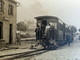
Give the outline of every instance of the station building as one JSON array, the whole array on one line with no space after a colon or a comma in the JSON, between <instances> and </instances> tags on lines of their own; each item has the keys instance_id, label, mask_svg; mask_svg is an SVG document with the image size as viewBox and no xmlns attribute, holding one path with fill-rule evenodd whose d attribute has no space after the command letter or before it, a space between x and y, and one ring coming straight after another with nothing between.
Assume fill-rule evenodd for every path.
<instances>
[{"instance_id":1,"label":"station building","mask_svg":"<svg viewBox=\"0 0 80 60\"><path fill-rule=\"evenodd\" d=\"M0 0L0 39L2 39L6 41L4 42L11 44L15 42L16 40L16 27L17 13L17 2L13 0Z\"/></svg>"}]
</instances>

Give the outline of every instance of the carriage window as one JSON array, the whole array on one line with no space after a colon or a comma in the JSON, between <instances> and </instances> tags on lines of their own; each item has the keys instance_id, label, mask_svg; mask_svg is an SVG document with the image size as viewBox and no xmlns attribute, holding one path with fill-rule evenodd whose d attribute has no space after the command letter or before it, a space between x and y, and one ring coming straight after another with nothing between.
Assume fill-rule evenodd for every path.
<instances>
[{"instance_id":1,"label":"carriage window","mask_svg":"<svg viewBox=\"0 0 80 60\"><path fill-rule=\"evenodd\" d=\"M39 20L37 20L37 25L41 26L41 21Z\"/></svg>"},{"instance_id":2,"label":"carriage window","mask_svg":"<svg viewBox=\"0 0 80 60\"><path fill-rule=\"evenodd\" d=\"M55 29L57 29L57 23L55 23Z\"/></svg>"},{"instance_id":3,"label":"carriage window","mask_svg":"<svg viewBox=\"0 0 80 60\"><path fill-rule=\"evenodd\" d=\"M68 32L68 25L65 25L65 31Z\"/></svg>"},{"instance_id":4,"label":"carriage window","mask_svg":"<svg viewBox=\"0 0 80 60\"><path fill-rule=\"evenodd\" d=\"M63 23L60 19L59 22L59 23L63 25Z\"/></svg>"},{"instance_id":5,"label":"carriage window","mask_svg":"<svg viewBox=\"0 0 80 60\"><path fill-rule=\"evenodd\" d=\"M41 26L41 23L38 23L39 26Z\"/></svg>"},{"instance_id":6,"label":"carriage window","mask_svg":"<svg viewBox=\"0 0 80 60\"><path fill-rule=\"evenodd\" d=\"M65 25L66 28L69 28L67 27L69 26Z\"/></svg>"},{"instance_id":7,"label":"carriage window","mask_svg":"<svg viewBox=\"0 0 80 60\"><path fill-rule=\"evenodd\" d=\"M57 29L57 23L50 22L49 24L53 26L54 26L55 29Z\"/></svg>"},{"instance_id":8,"label":"carriage window","mask_svg":"<svg viewBox=\"0 0 80 60\"><path fill-rule=\"evenodd\" d=\"M55 23L50 22L49 24L53 26L55 26Z\"/></svg>"}]
</instances>

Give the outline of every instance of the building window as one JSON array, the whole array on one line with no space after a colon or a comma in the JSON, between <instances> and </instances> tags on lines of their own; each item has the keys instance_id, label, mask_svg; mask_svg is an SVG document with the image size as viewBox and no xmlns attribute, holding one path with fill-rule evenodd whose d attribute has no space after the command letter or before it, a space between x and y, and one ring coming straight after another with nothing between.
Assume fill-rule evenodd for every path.
<instances>
[{"instance_id":1,"label":"building window","mask_svg":"<svg viewBox=\"0 0 80 60\"><path fill-rule=\"evenodd\" d=\"M13 15L13 5L9 5L8 12L9 15Z\"/></svg>"},{"instance_id":2,"label":"building window","mask_svg":"<svg viewBox=\"0 0 80 60\"><path fill-rule=\"evenodd\" d=\"M4 2L1 0L0 1L0 12L4 12Z\"/></svg>"}]
</instances>

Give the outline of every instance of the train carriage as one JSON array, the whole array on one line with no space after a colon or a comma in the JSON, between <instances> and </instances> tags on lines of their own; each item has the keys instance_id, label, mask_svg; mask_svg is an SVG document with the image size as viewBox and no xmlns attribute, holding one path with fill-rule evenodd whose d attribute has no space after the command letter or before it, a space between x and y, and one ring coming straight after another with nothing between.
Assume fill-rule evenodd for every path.
<instances>
[{"instance_id":1,"label":"train carriage","mask_svg":"<svg viewBox=\"0 0 80 60\"><path fill-rule=\"evenodd\" d=\"M66 44L66 35L69 34L67 33L72 34L72 32L69 28L68 25L67 25L62 21L58 18L53 16L39 16L34 18L37 20L37 25L39 25L39 28L40 26L43 31L43 35L42 33L43 37L42 35L42 40L45 40L43 39L44 35L46 35L46 39L44 39L48 42L45 43L42 41L44 44L48 46L48 47L53 45L54 46L61 46L65 44ZM51 31L51 32L50 33L50 31Z\"/></svg>"}]
</instances>

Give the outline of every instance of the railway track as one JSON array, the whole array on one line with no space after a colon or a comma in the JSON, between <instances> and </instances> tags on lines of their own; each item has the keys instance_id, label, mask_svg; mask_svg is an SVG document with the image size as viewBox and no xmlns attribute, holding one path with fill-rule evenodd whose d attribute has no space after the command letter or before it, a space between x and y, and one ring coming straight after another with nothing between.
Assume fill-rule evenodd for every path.
<instances>
[{"instance_id":1,"label":"railway track","mask_svg":"<svg viewBox=\"0 0 80 60\"><path fill-rule=\"evenodd\" d=\"M42 54L46 52L47 52L49 51L44 49L40 49L38 50L27 52L26 52L15 54L6 55L0 56L0 60L13 60L22 58L27 57L25 58L30 57L37 55Z\"/></svg>"}]
</instances>

